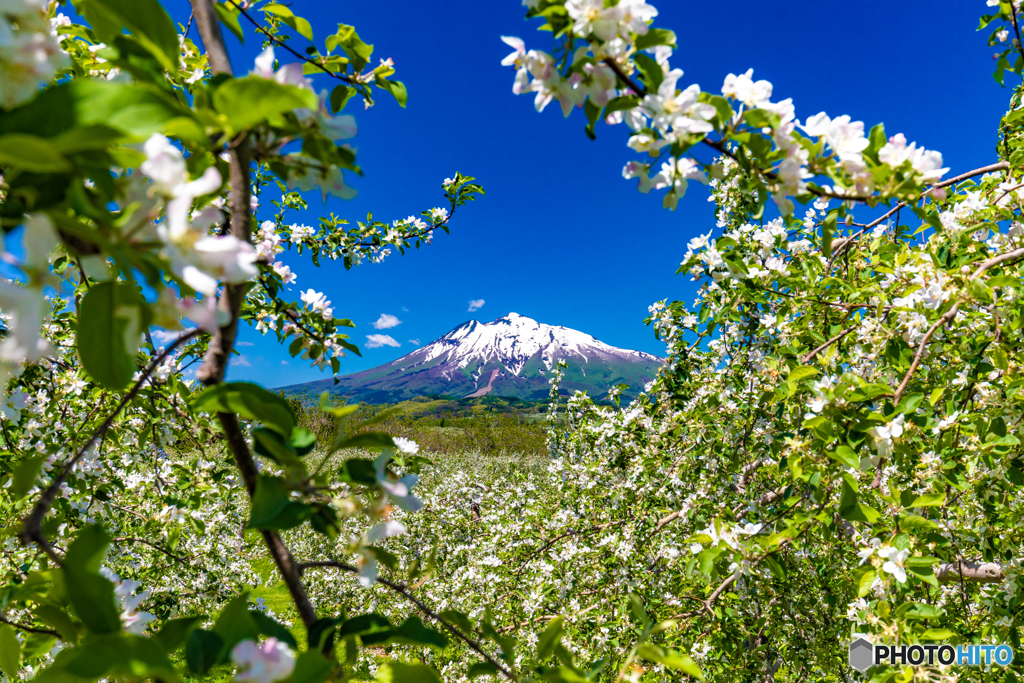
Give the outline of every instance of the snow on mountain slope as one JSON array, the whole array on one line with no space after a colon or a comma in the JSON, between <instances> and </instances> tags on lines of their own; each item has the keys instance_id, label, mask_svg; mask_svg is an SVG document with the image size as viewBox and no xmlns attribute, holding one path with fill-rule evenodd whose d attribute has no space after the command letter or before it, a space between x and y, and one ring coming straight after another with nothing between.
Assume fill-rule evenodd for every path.
<instances>
[{"instance_id":1,"label":"snow on mountain slope","mask_svg":"<svg viewBox=\"0 0 1024 683\"><path fill-rule=\"evenodd\" d=\"M435 341L392 362L366 371L341 377L338 384L325 380L284 388L293 393L328 391L358 400L385 402L408 399L417 396L440 394L456 397L494 395L541 399L547 395L550 372L559 359L569 364L562 386L566 391L583 390L598 398L603 397L611 386L621 383L630 385L626 395L634 395L655 376L662 362L660 358L646 353L612 347L583 332L559 326L545 325L515 312L488 323L470 320Z\"/></svg>"}]
</instances>

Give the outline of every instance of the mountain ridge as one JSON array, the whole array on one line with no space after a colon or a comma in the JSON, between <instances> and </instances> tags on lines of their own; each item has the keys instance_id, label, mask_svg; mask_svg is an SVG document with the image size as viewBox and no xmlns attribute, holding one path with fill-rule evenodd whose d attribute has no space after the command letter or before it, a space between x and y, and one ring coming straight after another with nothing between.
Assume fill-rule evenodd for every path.
<instances>
[{"instance_id":1,"label":"mountain ridge","mask_svg":"<svg viewBox=\"0 0 1024 683\"><path fill-rule=\"evenodd\" d=\"M550 373L560 359L569 363L561 386L567 391L583 390L595 398L603 398L611 387L620 383L630 385L624 395L635 395L655 376L663 360L652 354L610 346L585 333L567 327L546 325L513 312L488 323L472 320L466 321L438 339L395 360L377 367L332 379L321 380L278 388L288 394L320 393L325 390L334 395L371 403L389 403L426 395L444 395L461 398L491 395L537 400L548 396Z\"/></svg>"}]
</instances>

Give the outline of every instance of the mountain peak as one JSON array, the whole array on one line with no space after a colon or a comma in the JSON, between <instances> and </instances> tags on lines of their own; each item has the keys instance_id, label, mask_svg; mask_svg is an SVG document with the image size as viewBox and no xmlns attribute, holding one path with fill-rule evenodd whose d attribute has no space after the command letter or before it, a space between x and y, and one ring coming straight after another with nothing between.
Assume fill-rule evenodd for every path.
<instances>
[{"instance_id":1,"label":"mountain peak","mask_svg":"<svg viewBox=\"0 0 1024 683\"><path fill-rule=\"evenodd\" d=\"M596 397L603 397L611 386L622 383L629 385L627 394L637 394L656 374L663 360L650 354L610 346L585 333L565 327L547 325L513 311L488 323L469 319L443 336L396 360L376 368L340 378L337 387L327 386L331 379L285 388L291 392L322 388L359 400L387 402L432 394L466 397L496 395L535 399L545 399L549 390L549 374L560 360L569 364L562 385L568 391L583 390Z\"/></svg>"}]
</instances>

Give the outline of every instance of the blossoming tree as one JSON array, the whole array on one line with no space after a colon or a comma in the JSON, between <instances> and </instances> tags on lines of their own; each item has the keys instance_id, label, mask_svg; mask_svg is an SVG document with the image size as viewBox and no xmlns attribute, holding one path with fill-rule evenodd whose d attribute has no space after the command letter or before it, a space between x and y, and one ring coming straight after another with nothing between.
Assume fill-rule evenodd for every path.
<instances>
[{"instance_id":1,"label":"blossoming tree","mask_svg":"<svg viewBox=\"0 0 1024 683\"><path fill-rule=\"evenodd\" d=\"M857 632L880 642L1018 642L1022 463L1021 244L1021 87L1015 89L991 165L949 176L940 154L845 116L797 116L792 100L774 101L770 82L730 73L717 93L680 83L673 32L652 26L658 10L641 0L526 0L528 11L556 41L550 53L508 37L515 93L532 93L538 110L557 100L565 115L582 108L590 136L601 122L629 127L628 147L642 156L622 172L674 208L692 180L710 184L721 232L693 238L679 269L702 283L696 303L658 302L649 319L669 347L665 369L637 401L613 411L579 394L550 416L551 460L543 470L508 469L493 487L423 461L415 444L352 422L354 408L321 405L340 425L329 444L299 425L287 403L256 385L223 381L239 322L248 322L322 367L351 347L329 300L311 289L289 302L294 273L275 258L286 248L353 265L425 242L481 189L461 174L444 182L446 205L389 225L369 220L351 229L333 215L314 228L288 222L306 190L350 197L344 174L359 172L351 148L337 145L357 132L345 102L387 91L403 104L406 90L349 25L317 44L310 24L284 5L194 0L192 22L177 29L156 0L79 0L77 25L44 0L0 2L0 164L4 169L3 225L13 250L3 258L19 277L0 286L3 456L0 504L6 519L0 597L0 668L7 677L68 681L198 678L232 670L237 680L315 682L330 678L423 681L491 676L511 680L850 680L844 645ZM243 553L257 533L293 602L296 624L249 601L244 588L265 580ZM990 45L998 45L996 80L1024 71L1017 4L989 1ZM243 25L261 33L267 47L247 74L230 68L220 27L243 36ZM876 680L955 680L963 671L936 666L922 672L883 668L868 673ZM255 212L270 196L274 217L253 228ZM413 494L419 472L432 474L432 488ZM190 363L202 385L181 380ZM149 330L182 330L161 342ZM187 37L194 23L204 51ZM314 79L334 85L317 96ZM979 680L1006 675L978 669Z\"/></svg>"},{"instance_id":2,"label":"blossoming tree","mask_svg":"<svg viewBox=\"0 0 1024 683\"><path fill-rule=\"evenodd\" d=\"M675 33L652 26L658 10L641 0L525 0L528 11L556 41L550 53L529 48L521 38L502 38L514 51L502 63L515 68L514 94L533 94L538 112L557 100L565 115L582 108L591 137L598 123L627 124L629 148L643 156L622 170L642 193L664 190L664 206L674 209L691 180L710 184L720 230L692 239L678 271L701 283L695 302L656 302L649 319L669 351L665 369L639 399L625 410L608 410L577 394L567 405L568 428L552 430L553 471L563 514L535 540L525 535L496 560L517 567L508 577L513 619L555 611L575 654L562 662L581 673L613 661L620 679L666 669L699 674L677 650L689 651L706 677L716 680L850 680L845 645L860 632L878 643L1018 642L1021 535L1021 350L1022 181L1021 86L1015 86L991 165L950 175L939 154L908 142L904 134L823 112L800 119L792 99L775 99L771 83L747 73L726 75L719 93L684 84L674 62ZM991 1L981 23L997 53L997 82L1024 69L1017 3ZM929 670L872 669L872 680L956 680L958 671L937 664ZM516 592L545 582L557 586L564 599Z\"/></svg>"},{"instance_id":3,"label":"blossoming tree","mask_svg":"<svg viewBox=\"0 0 1024 683\"><path fill-rule=\"evenodd\" d=\"M443 182L445 205L389 224L369 219L352 227L332 214L315 227L291 224L287 214L306 207L303 191L351 198L346 176L360 171L347 140L356 135L355 117L341 113L350 98L370 106L381 91L404 106L407 94L389 59L373 63L373 49L347 24L318 44L308 22L283 5L196 0L188 25L177 27L157 0L81 0L73 4L79 24L48 0L14 0L0 4L0 164L4 168L0 218L11 249L2 255L12 279L0 283L3 328L0 370L4 538L0 620L0 670L7 677L179 679L179 670L202 676L221 664L237 664L239 680L320 680L352 666L334 658L335 643L401 642L436 646L445 639L414 616L396 627L371 617L317 614L280 532L307 522L317 532L336 539L341 519L357 517L371 524L351 545L363 581L373 582L378 559L371 544L397 531L385 518L392 505L416 507L402 454L415 446L366 429L344 430L326 452L358 447L382 451L376 461L354 458L344 469L344 484L302 459L317 444L282 398L254 384L224 381L240 322L273 334L295 355L338 372L340 354L358 351L343 331L353 323L335 314L331 302L311 288L293 302L286 287L297 278L277 257L286 250L309 253L314 263L341 260L346 268L428 243L461 206L483 191L460 174ZM253 571L236 557L247 527L259 535L292 597L309 641L300 650L293 634L263 611L252 609L242 587ZM250 26L266 44L251 70L231 68L221 26L244 38ZM175 461L166 450L177 442L200 455L194 462ZM255 226L261 201L277 210ZM182 381L191 366L199 383ZM348 412L326 405L343 421ZM198 32L203 50L188 36Z\"/></svg>"}]
</instances>

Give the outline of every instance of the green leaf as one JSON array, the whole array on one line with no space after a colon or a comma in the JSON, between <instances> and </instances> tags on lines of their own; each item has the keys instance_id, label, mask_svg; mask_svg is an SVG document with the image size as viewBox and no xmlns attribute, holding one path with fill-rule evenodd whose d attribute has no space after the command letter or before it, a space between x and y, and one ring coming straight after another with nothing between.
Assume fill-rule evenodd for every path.
<instances>
[{"instance_id":1,"label":"green leaf","mask_svg":"<svg viewBox=\"0 0 1024 683\"><path fill-rule=\"evenodd\" d=\"M27 458L23 460L14 468L13 475L13 482L11 486L11 492L12 496L15 500L19 500L25 496L35 485L47 456L40 455Z\"/></svg>"},{"instance_id":2,"label":"green leaf","mask_svg":"<svg viewBox=\"0 0 1024 683\"><path fill-rule=\"evenodd\" d=\"M21 654L21 646L13 627L6 624L0 625L0 671L6 674L10 681L17 680L17 675L20 668Z\"/></svg>"},{"instance_id":3,"label":"green leaf","mask_svg":"<svg viewBox=\"0 0 1024 683\"><path fill-rule=\"evenodd\" d=\"M64 559L63 573L69 599L76 614L90 632L103 634L119 632L122 628L119 613L114 601L114 587L111 581L100 575L98 571L109 547L110 539L100 526L94 525L83 529L69 547Z\"/></svg>"},{"instance_id":4,"label":"green leaf","mask_svg":"<svg viewBox=\"0 0 1024 683\"><path fill-rule=\"evenodd\" d=\"M264 475L260 475L257 484L247 528L282 530L297 527L312 514L313 510L310 506L291 500L286 481L282 478Z\"/></svg>"},{"instance_id":5,"label":"green leaf","mask_svg":"<svg viewBox=\"0 0 1024 683\"><path fill-rule=\"evenodd\" d=\"M291 466L300 462L297 453L290 443L286 442L282 436L276 432L264 427L252 430L254 451L258 454L264 456L283 466Z\"/></svg>"},{"instance_id":6,"label":"green leaf","mask_svg":"<svg viewBox=\"0 0 1024 683\"><path fill-rule=\"evenodd\" d=\"M489 662L477 662L470 666L467 672L467 677L472 680L481 676L491 675L496 676L499 674L498 668Z\"/></svg>"},{"instance_id":7,"label":"green leaf","mask_svg":"<svg viewBox=\"0 0 1024 683\"><path fill-rule=\"evenodd\" d=\"M838 216L838 210L834 209L828 213L823 223L821 239L821 245L822 251L827 258L831 258L832 254L832 243L835 233Z\"/></svg>"},{"instance_id":8,"label":"green leaf","mask_svg":"<svg viewBox=\"0 0 1024 683\"><path fill-rule=\"evenodd\" d=\"M259 628L250 614L248 604L248 593L244 593L234 598L223 608L214 625L213 632L224 641L217 662L227 661L231 651L239 642L248 639L256 640L260 634Z\"/></svg>"},{"instance_id":9,"label":"green leaf","mask_svg":"<svg viewBox=\"0 0 1024 683\"><path fill-rule=\"evenodd\" d=\"M877 510L867 505L858 502L856 491L851 487L848 477L844 477L843 488L838 513L844 519L852 521L860 521L869 523L874 523L880 516Z\"/></svg>"},{"instance_id":10,"label":"green leaf","mask_svg":"<svg viewBox=\"0 0 1024 683\"><path fill-rule=\"evenodd\" d=\"M221 653L224 649L224 640L220 635L212 631L200 629L193 629L189 636L185 652L186 663L190 671L202 675L206 673L217 663Z\"/></svg>"},{"instance_id":11,"label":"green leaf","mask_svg":"<svg viewBox=\"0 0 1024 683\"><path fill-rule=\"evenodd\" d=\"M879 163L878 154L879 150L887 143L887 140L883 124L879 123L872 128L869 134L869 147L864 151L864 155L868 157L874 163Z\"/></svg>"},{"instance_id":12,"label":"green leaf","mask_svg":"<svg viewBox=\"0 0 1024 683\"><path fill-rule=\"evenodd\" d=\"M240 417L258 421L286 438L290 438L295 427L295 417L290 406L284 398L255 384L246 382L233 382L216 385L205 390L193 399L193 406L198 410L210 413L224 412L229 413L237 413Z\"/></svg>"},{"instance_id":13,"label":"green leaf","mask_svg":"<svg viewBox=\"0 0 1024 683\"><path fill-rule=\"evenodd\" d=\"M19 133L11 133L0 137L0 164L18 169L39 173L59 173L71 170L71 166L58 149L45 139L31 135Z\"/></svg>"},{"instance_id":14,"label":"green leaf","mask_svg":"<svg viewBox=\"0 0 1024 683\"><path fill-rule=\"evenodd\" d=\"M279 122L283 114L301 108L316 110L318 106L316 95L309 91L256 76L225 80L213 93L212 102L216 111L224 116L228 127L235 132L246 130L266 121Z\"/></svg>"},{"instance_id":15,"label":"green leaf","mask_svg":"<svg viewBox=\"0 0 1024 683\"><path fill-rule=\"evenodd\" d=\"M777 128L780 124L780 117L773 112L761 109L749 109L743 113L744 120L751 126L759 129L767 127L772 128Z\"/></svg>"},{"instance_id":16,"label":"green leaf","mask_svg":"<svg viewBox=\"0 0 1024 683\"><path fill-rule=\"evenodd\" d=\"M448 646L448 639L439 632L425 626L420 618L416 616L410 616L400 625L394 629L394 635L389 638L389 642L418 646L429 646L441 650Z\"/></svg>"},{"instance_id":17,"label":"green leaf","mask_svg":"<svg viewBox=\"0 0 1024 683\"><path fill-rule=\"evenodd\" d=\"M358 92L356 89L345 85L337 85L332 91L330 97L330 102L333 114L342 110L349 99Z\"/></svg>"},{"instance_id":18,"label":"green leaf","mask_svg":"<svg viewBox=\"0 0 1024 683\"><path fill-rule=\"evenodd\" d=\"M709 93L701 92L698 98L699 102L705 102L715 107L716 111L716 116L720 127L728 123L735 114L727 98L719 95L714 95Z\"/></svg>"},{"instance_id":19,"label":"green leaf","mask_svg":"<svg viewBox=\"0 0 1024 683\"><path fill-rule=\"evenodd\" d=\"M395 661L388 661L379 668L376 680L381 683L441 683L439 676L430 668L421 664L407 664Z\"/></svg>"},{"instance_id":20,"label":"green leaf","mask_svg":"<svg viewBox=\"0 0 1024 683\"><path fill-rule=\"evenodd\" d=\"M945 492L933 493L920 494L912 503L909 507L916 507L939 506L944 505L946 500L946 496Z\"/></svg>"},{"instance_id":21,"label":"green leaf","mask_svg":"<svg viewBox=\"0 0 1024 683\"><path fill-rule=\"evenodd\" d=\"M870 590L872 585L877 577L876 571L870 569L862 574L858 582L858 597L863 597L867 595Z\"/></svg>"},{"instance_id":22,"label":"green leaf","mask_svg":"<svg viewBox=\"0 0 1024 683\"><path fill-rule=\"evenodd\" d=\"M331 664L319 650L308 650L298 655L293 673L288 683L318 683L326 678L332 667Z\"/></svg>"},{"instance_id":23,"label":"green leaf","mask_svg":"<svg viewBox=\"0 0 1024 683\"><path fill-rule=\"evenodd\" d=\"M901 516L899 523L901 529L905 531L923 530L938 529L939 527L936 523L919 515L908 514Z\"/></svg>"},{"instance_id":24,"label":"green leaf","mask_svg":"<svg viewBox=\"0 0 1024 683\"><path fill-rule=\"evenodd\" d=\"M337 629L339 639L349 635L359 635L365 644L373 644L377 642L383 642L389 636L393 629L389 621L383 616L373 613L369 613L356 616L343 622Z\"/></svg>"},{"instance_id":25,"label":"green leaf","mask_svg":"<svg viewBox=\"0 0 1024 683\"><path fill-rule=\"evenodd\" d=\"M345 51L352 63L355 72L361 72L366 65L373 52L373 46L365 44L358 35L354 27L349 25L339 24L338 31L333 35L328 37L325 42L328 53L340 46Z\"/></svg>"},{"instance_id":26,"label":"green leaf","mask_svg":"<svg viewBox=\"0 0 1024 683\"><path fill-rule=\"evenodd\" d=\"M141 338L142 331L148 327L148 308L135 286L122 282L105 282L92 285L83 298L80 306L79 327L77 338L77 350L83 366L92 379L105 388L119 390L128 387L136 370L135 358Z\"/></svg>"},{"instance_id":27,"label":"green leaf","mask_svg":"<svg viewBox=\"0 0 1024 683\"><path fill-rule=\"evenodd\" d=\"M656 29L650 28L645 34L637 36L635 43L637 51L644 50L648 48L664 45L676 48L676 35L673 31L666 29Z\"/></svg>"},{"instance_id":28,"label":"green leaf","mask_svg":"<svg viewBox=\"0 0 1024 683\"><path fill-rule=\"evenodd\" d=\"M240 11L233 5L228 2L215 2L214 5L219 21L225 25L239 40L240 42L244 43L244 34L239 21Z\"/></svg>"},{"instance_id":29,"label":"green leaf","mask_svg":"<svg viewBox=\"0 0 1024 683\"><path fill-rule=\"evenodd\" d=\"M372 460L354 458L344 461L339 471L339 477L342 482L367 486L372 486L377 484L376 472Z\"/></svg>"},{"instance_id":30,"label":"green leaf","mask_svg":"<svg viewBox=\"0 0 1024 683\"><path fill-rule=\"evenodd\" d=\"M635 63L642 73L647 90L652 92L657 91L664 78L663 70L659 64L651 57L643 53L639 53L634 56Z\"/></svg>"},{"instance_id":31,"label":"green leaf","mask_svg":"<svg viewBox=\"0 0 1024 683\"><path fill-rule=\"evenodd\" d=\"M393 440L391 436L382 432L367 432L347 437L340 435L333 445L332 451L350 448L358 448L372 450L387 448L395 448Z\"/></svg>"},{"instance_id":32,"label":"green leaf","mask_svg":"<svg viewBox=\"0 0 1024 683\"><path fill-rule=\"evenodd\" d=\"M666 649L650 644L644 644L637 648L637 655L641 658L660 663L668 668L681 671L690 676L703 680L704 676L700 668L688 654L680 653L674 650Z\"/></svg>"},{"instance_id":33,"label":"green leaf","mask_svg":"<svg viewBox=\"0 0 1024 683\"><path fill-rule=\"evenodd\" d=\"M473 625L468 616L461 612L456 610L446 610L439 614L440 618L452 624L457 628L465 633L471 633L473 630Z\"/></svg>"},{"instance_id":34,"label":"green leaf","mask_svg":"<svg viewBox=\"0 0 1024 683\"><path fill-rule=\"evenodd\" d=\"M860 464L860 459L854 450L848 446L844 445L839 445L834 452L827 454L832 458L845 465L852 468L859 468Z\"/></svg>"},{"instance_id":35,"label":"green leaf","mask_svg":"<svg viewBox=\"0 0 1024 683\"><path fill-rule=\"evenodd\" d=\"M920 640L931 641L945 641L950 639L955 635L954 632L948 629L940 628L929 628L920 635Z\"/></svg>"},{"instance_id":36,"label":"green leaf","mask_svg":"<svg viewBox=\"0 0 1024 683\"><path fill-rule=\"evenodd\" d=\"M36 618L50 626L60 633L61 639L68 643L73 643L77 642L79 635L79 629L73 622L67 611L50 604L46 604L37 606L33 613Z\"/></svg>"},{"instance_id":37,"label":"green leaf","mask_svg":"<svg viewBox=\"0 0 1024 683\"><path fill-rule=\"evenodd\" d=\"M560 642L564 632L564 619L561 615L552 620L548 626L541 634L538 639L537 652L537 661L541 662L550 657L553 652L556 645Z\"/></svg>"},{"instance_id":38,"label":"green leaf","mask_svg":"<svg viewBox=\"0 0 1024 683\"><path fill-rule=\"evenodd\" d=\"M78 646L67 650L68 654L62 662L64 671L75 676L92 680L108 676L114 679L130 679L134 680L159 679L169 683L179 681L174 669L159 644L151 638L121 632L88 638Z\"/></svg>"},{"instance_id":39,"label":"green leaf","mask_svg":"<svg viewBox=\"0 0 1024 683\"><path fill-rule=\"evenodd\" d=\"M813 366L804 365L795 367L790 371L786 382L798 382L809 377L815 376L819 374L819 369Z\"/></svg>"},{"instance_id":40,"label":"green leaf","mask_svg":"<svg viewBox=\"0 0 1024 683\"><path fill-rule=\"evenodd\" d=\"M0 120L0 134L27 133L46 138L65 136L70 140L83 141L83 132L99 124L106 129L119 131L134 138L141 139L155 132L164 131L172 122L187 120L194 122L194 114L163 92L145 85L111 82L95 79L77 79L47 88L31 101L5 114ZM85 142L97 137L94 132L84 138ZM99 137L99 141L105 146L111 142ZM202 129L197 130L202 138Z\"/></svg>"},{"instance_id":41,"label":"green leaf","mask_svg":"<svg viewBox=\"0 0 1024 683\"><path fill-rule=\"evenodd\" d=\"M391 93L402 108L405 108L408 97L407 89L403 82L395 80L388 80L377 76L375 81L377 86L382 89L386 90Z\"/></svg>"},{"instance_id":42,"label":"green leaf","mask_svg":"<svg viewBox=\"0 0 1024 683\"><path fill-rule=\"evenodd\" d=\"M623 111L632 109L638 106L640 102L640 98L635 95L625 95L616 97L610 100L605 107L605 117L618 111Z\"/></svg>"},{"instance_id":43,"label":"green leaf","mask_svg":"<svg viewBox=\"0 0 1024 683\"><path fill-rule=\"evenodd\" d=\"M272 3L261 8L263 11L274 14L280 17L281 21L297 31L301 35L310 41L314 43L314 35L310 23L302 17L295 15L290 8L276 3Z\"/></svg>"},{"instance_id":44,"label":"green leaf","mask_svg":"<svg viewBox=\"0 0 1024 683\"><path fill-rule=\"evenodd\" d=\"M296 428L293 432L290 438L289 443L296 451L300 457L306 455L315 447L316 441L316 434L305 428Z\"/></svg>"},{"instance_id":45,"label":"green leaf","mask_svg":"<svg viewBox=\"0 0 1024 683\"><path fill-rule=\"evenodd\" d=\"M283 625L271 617L258 610L250 609L249 613L261 635L273 637L282 642L284 642L294 649L298 650L298 644L292 633Z\"/></svg>"},{"instance_id":46,"label":"green leaf","mask_svg":"<svg viewBox=\"0 0 1024 683\"><path fill-rule=\"evenodd\" d=\"M190 633L198 623L205 619L205 615L199 615L174 619L166 621L163 626L157 634L155 638L166 651L171 652L177 649L187 642Z\"/></svg>"},{"instance_id":47,"label":"green leaf","mask_svg":"<svg viewBox=\"0 0 1024 683\"><path fill-rule=\"evenodd\" d=\"M158 0L79 0L75 5L76 10L89 22L97 36L104 42L111 44L126 29L171 72L175 72L179 69L178 59L179 45L177 31L173 22Z\"/></svg>"}]
</instances>

